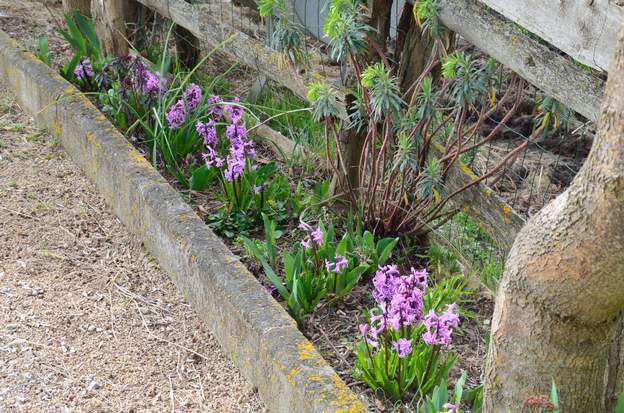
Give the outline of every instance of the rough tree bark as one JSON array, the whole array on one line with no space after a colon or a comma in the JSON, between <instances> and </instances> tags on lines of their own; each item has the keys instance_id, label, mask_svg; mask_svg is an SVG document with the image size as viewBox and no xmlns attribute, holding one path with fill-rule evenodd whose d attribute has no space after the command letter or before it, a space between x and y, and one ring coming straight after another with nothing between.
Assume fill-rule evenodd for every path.
<instances>
[{"instance_id":1,"label":"rough tree bark","mask_svg":"<svg viewBox=\"0 0 624 413\"><path fill-rule=\"evenodd\" d=\"M89 17L91 16L91 0L62 0L63 10L65 14L73 10L77 10L81 14L84 16Z\"/></svg>"},{"instance_id":2,"label":"rough tree bark","mask_svg":"<svg viewBox=\"0 0 624 413\"><path fill-rule=\"evenodd\" d=\"M590 154L569 188L530 220L520 232L510 252L496 301L486 371L484 412L533 412L526 403L531 397L547 394L554 379L558 387L563 412L607 412L614 394L609 394L609 375L615 373L608 366L610 344L618 337L619 317L624 306L624 34L623 27L609 75L596 137Z\"/></svg>"},{"instance_id":3,"label":"rough tree bark","mask_svg":"<svg viewBox=\"0 0 624 413\"><path fill-rule=\"evenodd\" d=\"M116 56L128 53L128 44L126 38L126 29L125 24L127 11L132 5L133 1L114 0L93 0L91 4L91 10L97 33L103 48L106 55L111 55Z\"/></svg>"},{"instance_id":4,"label":"rough tree bark","mask_svg":"<svg viewBox=\"0 0 624 413\"><path fill-rule=\"evenodd\" d=\"M414 91L413 86L414 83L422 73L431 56L433 45L432 39L427 36L422 34L422 29L414 17L413 6L406 1L398 24L396 49L396 53L399 58L398 78L400 79L400 86L406 102L410 102L411 97Z\"/></svg>"},{"instance_id":5,"label":"rough tree bark","mask_svg":"<svg viewBox=\"0 0 624 413\"><path fill-rule=\"evenodd\" d=\"M368 24L376 30L371 33L372 38L382 51L386 51L387 43L390 33L391 15L393 0L368 0L369 16ZM374 51L371 51L371 57L374 60L379 60L379 58Z\"/></svg>"},{"instance_id":6,"label":"rough tree bark","mask_svg":"<svg viewBox=\"0 0 624 413\"><path fill-rule=\"evenodd\" d=\"M368 0L368 13L367 24L374 28L369 35L371 41L377 46L378 50L372 47L367 52L365 56L366 64L381 60L378 51L386 53L391 21L391 12L393 0ZM361 187L361 183L359 165L364 142L366 135L365 131L358 131L354 129L350 129L342 128L339 139L342 146L341 151L347 172L347 178L352 189L357 189ZM350 110L354 97L347 96L347 101L345 107Z\"/></svg>"}]
</instances>

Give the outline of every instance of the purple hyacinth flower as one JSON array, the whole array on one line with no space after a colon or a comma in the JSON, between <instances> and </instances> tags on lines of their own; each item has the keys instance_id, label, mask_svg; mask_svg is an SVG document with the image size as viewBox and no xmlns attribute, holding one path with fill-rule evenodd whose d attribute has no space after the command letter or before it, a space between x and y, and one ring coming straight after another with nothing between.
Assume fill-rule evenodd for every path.
<instances>
[{"instance_id":1,"label":"purple hyacinth flower","mask_svg":"<svg viewBox=\"0 0 624 413\"><path fill-rule=\"evenodd\" d=\"M191 110L195 109L199 104L201 100L201 96L202 96L200 87L192 82L183 95L184 100L186 103L188 108Z\"/></svg>"},{"instance_id":2,"label":"purple hyacinth flower","mask_svg":"<svg viewBox=\"0 0 624 413\"><path fill-rule=\"evenodd\" d=\"M153 73L147 69L144 73L144 77L145 81L144 82L143 91L147 94L155 94L161 91L162 88L160 79L158 75Z\"/></svg>"},{"instance_id":3,"label":"purple hyacinth flower","mask_svg":"<svg viewBox=\"0 0 624 413\"><path fill-rule=\"evenodd\" d=\"M89 60L90 59L81 59L79 63L75 68L74 73L78 80L83 81L93 78L94 72Z\"/></svg>"},{"instance_id":4,"label":"purple hyacinth flower","mask_svg":"<svg viewBox=\"0 0 624 413\"><path fill-rule=\"evenodd\" d=\"M305 249L306 250L310 250L312 248L311 241L309 238L305 240L303 240L302 239L301 244Z\"/></svg>"},{"instance_id":5,"label":"purple hyacinth flower","mask_svg":"<svg viewBox=\"0 0 624 413\"><path fill-rule=\"evenodd\" d=\"M322 246L323 242L323 234L319 226L318 228L311 233L312 240L319 246Z\"/></svg>"},{"instance_id":6,"label":"purple hyacinth flower","mask_svg":"<svg viewBox=\"0 0 624 413\"><path fill-rule=\"evenodd\" d=\"M173 105L170 108L166 115L167 120L170 128L173 129L177 129L182 126L182 125L186 119L186 110L184 101L180 99Z\"/></svg>"},{"instance_id":7,"label":"purple hyacinth flower","mask_svg":"<svg viewBox=\"0 0 624 413\"><path fill-rule=\"evenodd\" d=\"M202 156L205 162L208 169L212 168L213 166L219 168L223 166L224 162L223 158L219 157L217 153L212 147L209 146L205 149L207 149L207 153L202 154Z\"/></svg>"},{"instance_id":8,"label":"purple hyacinth flower","mask_svg":"<svg viewBox=\"0 0 624 413\"><path fill-rule=\"evenodd\" d=\"M369 345L375 349L377 349L379 345L377 332L367 324L359 324L359 331L361 335L366 341Z\"/></svg>"},{"instance_id":9,"label":"purple hyacinth flower","mask_svg":"<svg viewBox=\"0 0 624 413\"><path fill-rule=\"evenodd\" d=\"M334 259L335 266L334 271L336 273L340 273L341 271L349 266L349 263L344 256L336 256Z\"/></svg>"},{"instance_id":10,"label":"purple hyacinth flower","mask_svg":"<svg viewBox=\"0 0 624 413\"><path fill-rule=\"evenodd\" d=\"M410 281L418 288L423 291L427 289L428 285L428 273L426 269L423 269L419 271L415 270L412 266L410 273Z\"/></svg>"},{"instance_id":11,"label":"purple hyacinth flower","mask_svg":"<svg viewBox=\"0 0 624 413\"><path fill-rule=\"evenodd\" d=\"M451 344L452 338L453 328L457 327L459 323L459 316L453 312L456 306L455 304L451 304L447 309L442 316L437 316L432 310L426 317L423 323L426 329L422 336L423 341L429 346L438 345L447 347Z\"/></svg>"},{"instance_id":12,"label":"purple hyacinth flower","mask_svg":"<svg viewBox=\"0 0 624 413\"><path fill-rule=\"evenodd\" d=\"M309 233L313 231L313 229L311 226L304 222L301 222L298 226L299 229L305 232L307 232Z\"/></svg>"},{"instance_id":13,"label":"purple hyacinth flower","mask_svg":"<svg viewBox=\"0 0 624 413\"><path fill-rule=\"evenodd\" d=\"M198 121L196 125L196 130L199 135L203 138L205 146L215 146L218 142L217 132L216 130L215 123L212 119L205 123Z\"/></svg>"},{"instance_id":14,"label":"purple hyacinth flower","mask_svg":"<svg viewBox=\"0 0 624 413\"><path fill-rule=\"evenodd\" d=\"M244 115L245 110L240 104L240 98L236 97L231 100L232 105L228 105L225 110L230 114L231 120L233 124L237 124L241 122Z\"/></svg>"},{"instance_id":15,"label":"purple hyacinth flower","mask_svg":"<svg viewBox=\"0 0 624 413\"><path fill-rule=\"evenodd\" d=\"M404 358L408 356L408 355L412 353L411 340L406 339L401 337L398 341L393 343L393 347L394 349L397 353L399 358Z\"/></svg>"},{"instance_id":16,"label":"purple hyacinth flower","mask_svg":"<svg viewBox=\"0 0 624 413\"><path fill-rule=\"evenodd\" d=\"M231 150L231 155L227 157L227 167L224 173L225 178L230 182L238 179L242 176L244 169L245 165L245 161L244 154L238 151Z\"/></svg>"},{"instance_id":17,"label":"purple hyacinth flower","mask_svg":"<svg viewBox=\"0 0 624 413\"><path fill-rule=\"evenodd\" d=\"M374 289L373 296L379 305L388 301L392 298L396 284L395 278L399 273L398 269L396 265L387 265L379 268L373 280Z\"/></svg>"},{"instance_id":18,"label":"purple hyacinth flower","mask_svg":"<svg viewBox=\"0 0 624 413\"><path fill-rule=\"evenodd\" d=\"M445 411L447 412L437 412L440 413L455 413L456 411L456 406L453 404L449 403L445 403L442 407L447 410Z\"/></svg>"},{"instance_id":19,"label":"purple hyacinth flower","mask_svg":"<svg viewBox=\"0 0 624 413\"><path fill-rule=\"evenodd\" d=\"M331 262L326 259L325 260L325 268L327 272L331 272L333 271L335 267L335 263Z\"/></svg>"},{"instance_id":20,"label":"purple hyacinth flower","mask_svg":"<svg viewBox=\"0 0 624 413\"><path fill-rule=\"evenodd\" d=\"M206 110L207 114L212 116L215 121L220 121L223 117L224 106L221 104L222 100L220 96L215 95L207 100L207 108Z\"/></svg>"}]
</instances>

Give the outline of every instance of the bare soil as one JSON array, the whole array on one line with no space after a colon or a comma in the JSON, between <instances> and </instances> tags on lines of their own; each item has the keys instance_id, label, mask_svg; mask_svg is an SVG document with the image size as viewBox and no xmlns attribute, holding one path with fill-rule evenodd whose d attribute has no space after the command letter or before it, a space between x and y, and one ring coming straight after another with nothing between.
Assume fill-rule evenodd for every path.
<instances>
[{"instance_id":1,"label":"bare soil","mask_svg":"<svg viewBox=\"0 0 624 413\"><path fill-rule=\"evenodd\" d=\"M48 134L35 129L4 88L0 85L0 411L152 412L264 412L265 408L252 387L229 361L214 338L178 293L175 287L136 238L130 235L97 194L90 183ZM8 9L0 6L0 12L6 14Z\"/></svg>"}]
</instances>

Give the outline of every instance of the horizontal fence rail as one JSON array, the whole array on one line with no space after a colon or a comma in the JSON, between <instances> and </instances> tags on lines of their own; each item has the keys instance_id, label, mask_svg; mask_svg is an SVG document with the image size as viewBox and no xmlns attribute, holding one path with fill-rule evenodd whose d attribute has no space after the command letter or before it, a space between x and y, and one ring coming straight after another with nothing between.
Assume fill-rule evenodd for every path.
<instances>
[{"instance_id":1,"label":"horizontal fence rail","mask_svg":"<svg viewBox=\"0 0 624 413\"><path fill-rule=\"evenodd\" d=\"M485 4L519 25L540 37L557 48L584 64L600 70L607 71L615 49L619 27L624 18L624 0L568 0L564 1L524 0L520 1L504 0L480 0Z\"/></svg>"},{"instance_id":2,"label":"horizontal fence rail","mask_svg":"<svg viewBox=\"0 0 624 413\"><path fill-rule=\"evenodd\" d=\"M509 20L494 13L477 0L443 0L440 10L440 18L444 25L459 34L475 46L491 56L535 86L593 122L597 120L604 86L604 81L586 72L571 61L530 36L524 34Z\"/></svg>"}]
</instances>

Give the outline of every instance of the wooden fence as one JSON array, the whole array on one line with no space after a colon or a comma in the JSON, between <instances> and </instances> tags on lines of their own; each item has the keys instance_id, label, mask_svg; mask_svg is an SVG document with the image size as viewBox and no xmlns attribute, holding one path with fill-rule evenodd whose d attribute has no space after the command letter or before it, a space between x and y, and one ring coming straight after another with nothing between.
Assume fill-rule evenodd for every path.
<instances>
[{"instance_id":1,"label":"wooden fence","mask_svg":"<svg viewBox=\"0 0 624 413\"><path fill-rule=\"evenodd\" d=\"M577 62L601 71L607 70L616 41L616 33L624 15L624 0L571 0L564 2L545 2L538 0L440 0L440 18L443 24L541 90L591 121L597 121L605 82ZM339 67L323 65L323 56L315 56L311 65L312 69L302 74L289 65L280 64L283 60L280 53L270 48L262 38L245 32L246 25L240 12L240 22L235 22L234 15L215 14L215 4L223 5L223 1L210 0L202 4L190 4L183 0L136 0L142 4L191 32L196 37L212 45L219 45L224 53L287 88L303 99L307 98L307 83L320 77L330 83L340 85ZM463 207L467 214L483 227L503 250L508 249L526 220L485 185L481 184L459 195L454 203ZM469 169L456 167L449 182L450 190L461 187L475 178ZM292 146L285 137L265 126L263 134L288 150ZM344 106L341 110L345 117Z\"/></svg>"}]
</instances>

